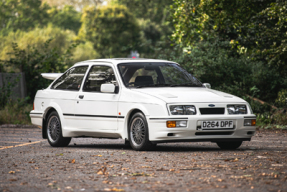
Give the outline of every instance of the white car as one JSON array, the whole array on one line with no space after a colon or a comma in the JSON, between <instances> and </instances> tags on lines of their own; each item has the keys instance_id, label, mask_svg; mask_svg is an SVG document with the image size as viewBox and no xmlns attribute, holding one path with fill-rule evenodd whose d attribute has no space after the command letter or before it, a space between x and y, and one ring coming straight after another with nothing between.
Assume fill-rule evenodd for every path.
<instances>
[{"instance_id":1,"label":"white car","mask_svg":"<svg viewBox=\"0 0 287 192\"><path fill-rule=\"evenodd\" d=\"M47 73L41 75L48 79L54 80L48 88L37 91L34 102L34 108L30 114L32 123L42 128L42 136L54 147L62 147L68 145L72 137L118 138L122 138L136 150L148 150L158 143L167 142L181 142L185 141L192 142L205 141L216 142L221 149L236 149L245 141L250 141L256 130L256 118L250 106L245 100L229 94L211 89L209 84L203 84L190 74L181 68L179 64L170 61L149 59L99 59L85 61L77 63L63 74Z\"/></svg>"}]
</instances>

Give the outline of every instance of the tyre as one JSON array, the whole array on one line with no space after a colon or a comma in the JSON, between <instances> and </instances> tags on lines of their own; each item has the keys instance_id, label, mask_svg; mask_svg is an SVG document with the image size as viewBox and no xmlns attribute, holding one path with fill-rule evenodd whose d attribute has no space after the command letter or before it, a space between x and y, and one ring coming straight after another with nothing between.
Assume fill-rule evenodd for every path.
<instances>
[{"instance_id":1,"label":"tyre","mask_svg":"<svg viewBox=\"0 0 287 192\"><path fill-rule=\"evenodd\" d=\"M141 151L144 150L150 150L155 146L149 141L149 137L148 126L145 116L142 113L138 112L133 115L129 123L129 140L131 147L135 150Z\"/></svg>"},{"instance_id":2,"label":"tyre","mask_svg":"<svg viewBox=\"0 0 287 192\"><path fill-rule=\"evenodd\" d=\"M53 111L53 112L49 114L47 121L46 128L48 141L51 146L54 147L63 147L68 146L71 140L71 138L69 137L63 137L62 134L61 122L58 113L55 111Z\"/></svg>"},{"instance_id":3,"label":"tyre","mask_svg":"<svg viewBox=\"0 0 287 192\"><path fill-rule=\"evenodd\" d=\"M242 143L242 141L236 141L232 142L216 142L218 146L222 149L230 149L228 150L236 149L240 147Z\"/></svg>"}]
</instances>

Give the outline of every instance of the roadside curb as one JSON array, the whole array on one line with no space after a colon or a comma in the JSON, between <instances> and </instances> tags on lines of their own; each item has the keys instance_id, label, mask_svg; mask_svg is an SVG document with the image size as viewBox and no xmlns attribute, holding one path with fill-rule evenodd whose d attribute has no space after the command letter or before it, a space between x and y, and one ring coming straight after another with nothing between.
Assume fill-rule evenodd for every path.
<instances>
[{"instance_id":1,"label":"roadside curb","mask_svg":"<svg viewBox=\"0 0 287 192\"><path fill-rule=\"evenodd\" d=\"M33 125L29 125L15 124L2 124L1 126L0 124L0 128L39 128L37 126Z\"/></svg>"}]
</instances>

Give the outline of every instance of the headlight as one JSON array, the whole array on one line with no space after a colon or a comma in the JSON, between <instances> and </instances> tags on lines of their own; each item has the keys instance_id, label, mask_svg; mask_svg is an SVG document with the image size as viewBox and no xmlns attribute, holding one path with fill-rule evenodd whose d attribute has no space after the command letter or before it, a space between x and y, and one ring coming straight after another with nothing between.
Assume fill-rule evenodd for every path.
<instances>
[{"instance_id":1,"label":"headlight","mask_svg":"<svg viewBox=\"0 0 287 192\"><path fill-rule=\"evenodd\" d=\"M173 106L168 106L170 107L170 111L172 115L194 115L196 114L196 110L195 106L191 105L171 105Z\"/></svg>"},{"instance_id":2,"label":"headlight","mask_svg":"<svg viewBox=\"0 0 287 192\"><path fill-rule=\"evenodd\" d=\"M247 114L247 109L246 105L227 105L228 113L231 114Z\"/></svg>"}]
</instances>

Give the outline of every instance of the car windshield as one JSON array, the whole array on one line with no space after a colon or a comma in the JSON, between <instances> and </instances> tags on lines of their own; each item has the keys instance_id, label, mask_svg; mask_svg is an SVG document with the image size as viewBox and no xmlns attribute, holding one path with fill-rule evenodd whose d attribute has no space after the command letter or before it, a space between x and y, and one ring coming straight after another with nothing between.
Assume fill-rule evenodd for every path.
<instances>
[{"instance_id":1,"label":"car windshield","mask_svg":"<svg viewBox=\"0 0 287 192\"><path fill-rule=\"evenodd\" d=\"M120 73L122 79L126 87L133 87L137 88L146 87L203 87L202 83L193 76L189 74L176 63L165 63L152 62L148 63L127 63L119 64L118 66Z\"/></svg>"}]
</instances>

